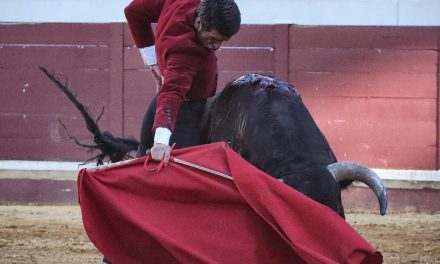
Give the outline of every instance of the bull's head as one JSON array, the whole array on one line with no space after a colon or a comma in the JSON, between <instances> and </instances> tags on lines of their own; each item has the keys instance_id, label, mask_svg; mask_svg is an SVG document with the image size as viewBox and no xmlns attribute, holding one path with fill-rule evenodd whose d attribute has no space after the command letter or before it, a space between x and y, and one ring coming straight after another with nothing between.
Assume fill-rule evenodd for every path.
<instances>
[{"instance_id":1,"label":"bull's head","mask_svg":"<svg viewBox=\"0 0 440 264\"><path fill-rule=\"evenodd\" d=\"M208 112L207 133L209 142L224 141L230 143L231 147L252 164L274 177L279 179L313 199L328 206L343 216L344 215L340 196L340 190L355 180L363 182L372 188L379 199L381 215L386 212L386 193L385 188L379 177L371 170L359 164L349 163L338 163L326 139L314 121L296 89L290 84L274 78L257 74L246 74L227 85L221 94L212 101Z\"/></svg>"}]
</instances>

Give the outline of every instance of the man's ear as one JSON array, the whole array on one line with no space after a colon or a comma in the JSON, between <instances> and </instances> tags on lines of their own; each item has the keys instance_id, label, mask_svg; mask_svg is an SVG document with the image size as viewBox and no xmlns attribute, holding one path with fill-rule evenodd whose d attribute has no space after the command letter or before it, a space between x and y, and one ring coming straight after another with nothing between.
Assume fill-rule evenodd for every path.
<instances>
[{"instance_id":1,"label":"man's ear","mask_svg":"<svg viewBox=\"0 0 440 264\"><path fill-rule=\"evenodd\" d=\"M194 26L197 30L201 30L202 26L202 22L200 18L198 17L196 17L194 22Z\"/></svg>"}]
</instances>

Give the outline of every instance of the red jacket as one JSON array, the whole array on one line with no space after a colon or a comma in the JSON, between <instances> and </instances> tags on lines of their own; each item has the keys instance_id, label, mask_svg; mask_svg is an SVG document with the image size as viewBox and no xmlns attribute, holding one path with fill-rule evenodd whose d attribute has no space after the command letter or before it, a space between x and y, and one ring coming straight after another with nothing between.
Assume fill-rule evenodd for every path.
<instances>
[{"instance_id":1,"label":"red jacket","mask_svg":"<svg viewBox=\"0 0 440 264\"><path fill-rule=\"evenodd\" d=\"M155 44L158 63L164 78L164 82L157 98L157 108L153 128L164 127L173 131L178 111L181 104L185 99L194 100L203 100L214 95L216 90L218 74L215 52L209 50L201 45L194 27L195 12L200 0L134 0L125 9L125 13L131 33L138 48L146 47ZM150 23L157 23L154 36Z\"/></svg>"}]
</instances>

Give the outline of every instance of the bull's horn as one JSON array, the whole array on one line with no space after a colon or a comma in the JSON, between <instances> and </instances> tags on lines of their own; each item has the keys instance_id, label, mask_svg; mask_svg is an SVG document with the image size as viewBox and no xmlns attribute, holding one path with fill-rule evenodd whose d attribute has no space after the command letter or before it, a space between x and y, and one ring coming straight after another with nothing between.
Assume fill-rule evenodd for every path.
<instances>
[{"instance_id":1,"label":"bull's horn","mask_svg":"<svg viewBox=\"0 0 440 264\"><path fill-rule=\"evenodd\" d=\"M386 213L387 205L387 194L385 186L377 174L372 170L360 164L352 162L339 162L328 165L327 168L331 173L334 177L337 182L346 180L350 180L359 181L364 183L370 187L374 192L378 199L380 207L380 214L383 215Z\"/></svg>"}]
</instances>

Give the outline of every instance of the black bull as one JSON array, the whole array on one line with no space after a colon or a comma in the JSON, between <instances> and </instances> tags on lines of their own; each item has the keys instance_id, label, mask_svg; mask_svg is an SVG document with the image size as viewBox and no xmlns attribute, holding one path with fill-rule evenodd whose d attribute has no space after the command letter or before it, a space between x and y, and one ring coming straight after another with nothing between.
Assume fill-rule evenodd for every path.
<instances>
[{"instance_id":1,"label":"black bull","mask_svg":"<svg viewBox=\"0 0 440 264\"><path fill-rule=\"evenodd\" d=\"M222 92L208 101L202 124L205 129L208 143L221 141L226 142L245 159L271 176L281 180L310 198L329 207L339 214L344 218L344 211L341 200L341 189L349 185L355 180L363 182L372 188L379 201L381 215L385 214L387 203L387 196L385 187L378 176L371 170L359 164L351 162L344 162L338 163L326 139L314 121L294 87L287 83L274 78L256 74L248 74L228 84ZM62 83L42 67L41 69L77 106L86 120L88 129L94 136L95 145L80 145L94 149L99 149L101 153L95 157L98 164L102 164L104 158L108 156L111 162L116 162L129 157L129 152L137 149L137 141L128 139L115 138L108 132L101 133L95 121L91 119L84 107L69 90L66 85Z\"/></svg>"}]
</instances>

